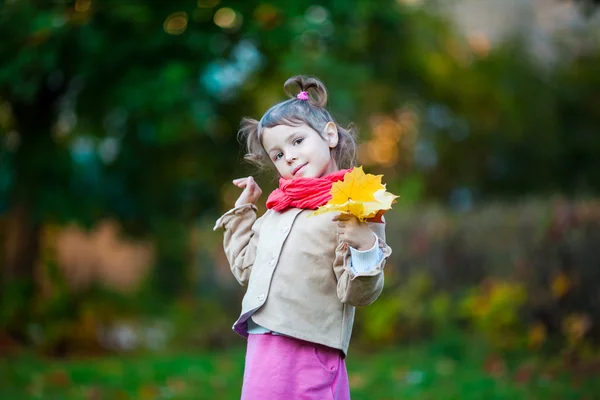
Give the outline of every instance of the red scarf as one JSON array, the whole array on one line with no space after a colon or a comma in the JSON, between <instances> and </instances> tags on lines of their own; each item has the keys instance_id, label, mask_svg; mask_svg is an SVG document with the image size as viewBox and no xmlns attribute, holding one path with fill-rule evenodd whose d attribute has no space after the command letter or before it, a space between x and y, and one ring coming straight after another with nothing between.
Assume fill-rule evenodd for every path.
<instances>
[{"instance_id":1,"label":"red scarf","mask_svg":"<svg viewBox=\"0 0 600 400\"><path fill-rule=\"evenodd\" d=\"M301 177L294 179L288 179L280 178L279 183L279 188L274 190L269 196L266 203L267 208L277 211L281 211L291 207L305 209L316 209L320 206L325 205L332 197L330 192L333 183L342 180L347 172L351 172L351 169L346 170L345 169L331 173L320 178L309 178Z\"/></svg>"}]
</instances>

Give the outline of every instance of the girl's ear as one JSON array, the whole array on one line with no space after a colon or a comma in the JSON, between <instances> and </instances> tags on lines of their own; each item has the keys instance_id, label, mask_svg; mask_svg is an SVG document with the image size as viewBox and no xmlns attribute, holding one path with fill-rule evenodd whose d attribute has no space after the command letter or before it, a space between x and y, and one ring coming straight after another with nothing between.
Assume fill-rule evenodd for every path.
<instances>
[{"instance_id":1,"label":"girl's ear","mask_svg":"<svg viewBox=\"0 0 600 400\"><path fill-rule=\"evenodd\" d=\"M339 138L338 132L336 124L332 122L328 122L324 129L325 136L327 141L330 148L334 148L337 146Z\"/></svg>"}]
</instances>

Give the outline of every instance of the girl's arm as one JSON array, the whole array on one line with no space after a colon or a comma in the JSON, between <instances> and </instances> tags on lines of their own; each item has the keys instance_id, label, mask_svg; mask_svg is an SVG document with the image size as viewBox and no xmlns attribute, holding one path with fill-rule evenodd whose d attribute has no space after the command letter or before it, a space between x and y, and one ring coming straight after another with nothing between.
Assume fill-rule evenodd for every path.
<instances>
[{"instance_id":1,"label":"girl's arm","mask_svg":"<svg viewBox=\"0 0 600 400\"><path fill-rule=\"evenodd\" d=\"M229 262L232 273L242 286L247 286L252 266L256 257L256 250L262 217L257 220L256 212L257 208L254 204L259 198L262 191L251 175L248 177L234 179L232 183L243 190L235 204L234 208L226 213L218 219L215 225L214 230L221 228L225 229L224 238L224 248L226 256Z\"/></svg>"},{"instance_id":2,"label":"girl's arm","mask_svg":"<svg viewBox=\"0 0 600 400\"><path fill-rule=\"evenodd\" d=\"M231 270L237 281L243 286L247 286L253 264L255 260L260 228L264 214L261 218L257 219L256 208L253 204L245 204L234 208L226 213L218 219L213 230L224 228L224 239L223 243L225 254L229 262Z\"/></svg>"},{"instance_id":3,"label":"girl's arm","mask_svg":"<svg viewBox=\"0 0 600 400\"><path fill-rule=\"evenodd\" d=\"M364 306L370 304L376 300L382 291L384 283L384 275L383 270L387 259L391 253L391 249L385 242L385 223L369 223L369 228L374 232L377 237L377 244L383 255L375 267L366 272L356 273L351 266L351 252L349 246L346 242L342 241L338 244L336 251L336 257L334 263L334 271L338 280L337 289L337 295L342 302L355 306Z\"/></svg>"}]
</instances>

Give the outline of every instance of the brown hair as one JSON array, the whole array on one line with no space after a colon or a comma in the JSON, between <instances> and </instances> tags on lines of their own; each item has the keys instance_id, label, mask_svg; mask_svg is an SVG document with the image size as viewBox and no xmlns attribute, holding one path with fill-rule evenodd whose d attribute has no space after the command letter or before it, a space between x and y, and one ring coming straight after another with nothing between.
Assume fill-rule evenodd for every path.
<instances>
[{"instance_id":1,"label":"brown hair","mask_svg":"<svg viewBox=\"0 0 600 400\"><path fill-rule=\"evenodd\" d=\"M247 153L244 158L262 169L273 165L262 145L261 136L264 128L271 128L278 125L298 126L305 123L325 139L324 129L328 122L332 122L336 125L339 137L337 146L331 150L333 158L339 168L343 169L353 167L355 162L356 148L356 132L352 125L346 129L341 127L325 108L328 96L324 84L318 79L302 76L295 76L285 81L284 90L291 98L270 107L259 121L247 117L242 119L238 137L246 143ZM297 86L300 90L308 93L309 97L308 101L299 100L294 93L290 91L290 86Z\"/></svg>"}]
</instances>

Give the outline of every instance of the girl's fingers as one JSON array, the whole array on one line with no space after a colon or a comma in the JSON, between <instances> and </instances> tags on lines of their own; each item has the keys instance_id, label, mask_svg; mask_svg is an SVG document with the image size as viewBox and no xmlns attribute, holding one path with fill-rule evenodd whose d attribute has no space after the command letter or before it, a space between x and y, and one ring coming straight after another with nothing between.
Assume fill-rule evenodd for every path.
<instances>
[{"instance_id":1,"label":"girl's fingers","mask_svg":"<svg viewBox=\"0 0 600 400\"><path fill-rule=\"evenodd\" d=\"M247 183L245 189L246 192L250 194L252 194L256 191L256 187L255 184L249 183Z\"/></svg>"},{"instance_id":2,"label":"girl's fingers","mask_svg":"<svg viewBox=\"0 0 600 400\"><path fill-rule=\"evenodd\" d=\"M353 215L352 214L343 212L333 217L332 221L347 221L351 222L355 220L357 220L357 218Z\"/></svg>"},{"instance_id":3,"label":"girl's fingers","mask_svg":"<svg viewBox=\"0 0 600 400\"><path fill-rule=\"evenodd\" d=\"M344 234L343 233L348 229L352 229L357 221L356 217L350 214L343 214L336 216L333 220L337 222L337 227L338 233Z\"/></svg>"},{"instance_id":4,"label":"girl's fingers","mask_svg":"<svg viewBox=\"0 0 600 400\"><path fill-rule=\"evenodd\" d=\"M258 193L258 194L262 193L261 189L260 188L254 179L250 176L248 179L247 184L251 187L252 193Z\"/></svg>"},{"instance_id":5,"label":"girl's fingers","mask_svg":"<svg viewBox=\"0 0 600 400\"><path fill-rule=\"evenodd\" d=\"M258 199L262 193L261 189L258 185L254 180L252 176L247 177L232 179L232 183L236 186L243 189L242 193L239 196L236 205L239 205L247 203L255 203Z\"/></svg>"},{"instance_id":6,"label":"girl's fingers","mask_svg":"<svg viewBox=\"0 0 600 400\"><path fill-rule=\"evenodd\" d=\"M351 214L345 213L341 213L333 217L332 221L345 221L349 220L353 217Z\"/></svg>"},{"instance_id":7,"label":"girl's fingers","mask_svg":"<svg viewBox=\"0 0 600 400\"><path fill-rule=\"evenodd\" d=\"M245 183L249 181L253 181L252 177L250 175L249 177L237 178L235 180L234 178L232 182L237 185L239 183L243 182Z\"/></svg>"},{"instance_id":8,"label":"girl's fingers","mask_svg":"<svg viewBox=\"0 0 600 400\"><path fill-rule=\"evenodd\" d=\"M240 188L244 188L249 186L256 185L256 184L252 177L250 175L249 177L239 178L233 180L232 183L236 186Z\"/></svg>"},{"instance_id":9,"label":"girl's fingers","mask_svg":"<svg viewBox=\"0 0 600 400\"><path fill-rule=\"evenodd\" d=\"M262 193L262 191L251 175L247 177L239 178L232 180L232 183L236 186L243 189L242 193L241 193L239 198L249 202L254 203L259 198Z\"/></svg>"}]
</instances>

